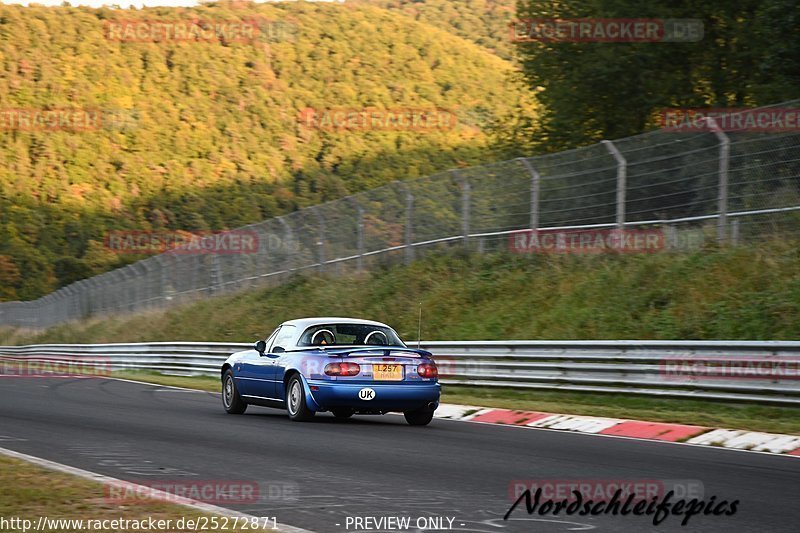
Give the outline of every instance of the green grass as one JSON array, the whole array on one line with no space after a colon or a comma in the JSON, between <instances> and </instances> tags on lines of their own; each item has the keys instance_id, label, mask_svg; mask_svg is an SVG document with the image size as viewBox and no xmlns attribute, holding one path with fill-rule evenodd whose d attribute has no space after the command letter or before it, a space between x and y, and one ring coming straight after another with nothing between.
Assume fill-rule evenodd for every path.
<instances>
[{"instance_id":1,"label":"green grass","mask_svg":"<svg viewBox=\"0 0 800 533\"><path fill-rule=\"evenodd\" d=\"M23 461L0 455L0 516L9 519L13 517L32 521L31 528L35 527L40 516L56 519L113 520L121 518L129 520L146 520L149 516L156 520L172 520L172 526L168 531L177 531L176 522L182 518L195 520L202 516L212 516L187 507L153 500L138 500L132 503L114 501L106 498L107 494L101 484L59 472L50 471ZM62 527L59 532L70 532L87 531L78 528ZM253 531L239 527L234 531Z\"/></svg>"},{"instance_id":2,"label":"green grass","mask_svg":"<svg viewBox=\"0 0 800 533\"><path fill-rule=\"evenodd\" d=\"M511 389L466 387L445 385L443 389L442 402L447 403L546 412L677 423L768 432L800 434L800 409L795 408L749 404L738 404L693 400L650 398L642 396L608 395L554 391L523 391ZM113 376L165 385L199 389L219 393L220 385L218 378L173 376L147 372L115 372Z\"/></svg>"},{"instance_id":3,"label":"green grass","mask_svg":"<svg viewBox=\"0 0 800 533\"><path fill-rule=\"evenodd\" d=\"M800 339L800 242L769 242L759 247L709 248L690 253L580 256L541 255L532 257L497 254L465 257L456 253L427 257L407 267L375 267L370 274L327 277L299 276L281 287L257 289L132 316L94 318L81 323L61 325L42 332L0 329L0 344L51 342L132 342L181 340L249 342L263 337L282 321L303 316L335 315L371 318L392 324L405 339L416 339L419 302L423 307L423 338L430 340L555 339Z\"/></svg>"},{"instance_id":4,"label":"green grass","mask_svg":"<svg viewBox=\"0 0 800 533\"><path fill-rule=\"evenodd\" d=\"M142 381L162 385L195 389L212 392L220 392L221 386L220 379L215 377L199 376L181 376L165 375L154 372L138 371L118 371L112 373L112 377L137 381Z\"/></svg>"}]
</instances>

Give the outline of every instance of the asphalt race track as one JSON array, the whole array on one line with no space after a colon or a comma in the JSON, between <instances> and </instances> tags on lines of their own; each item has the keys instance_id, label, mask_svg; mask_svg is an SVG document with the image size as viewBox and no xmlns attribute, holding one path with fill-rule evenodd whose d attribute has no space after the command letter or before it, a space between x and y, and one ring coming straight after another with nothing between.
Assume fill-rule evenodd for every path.
<instances>
[{"instance_id":1,"label":"asphalt race track","mask_svg":"<svg viewBox=\"0 0 800 533\"><path fill-rule=\"evenodd\" d=\"M323 414L311 423L290 422L283 411L252 407L242 416L224 414L218 395L101 378L0 378L0 446L39 457L134 482L229 480L258 482L262 488L259 500L237 505L211 502L259 516L277 516L278 522L323 533L357 531L346 518L402 516L411 517L412 530L418 517L454 517L453 530L501 533L523 531L730 531L743 532L797 531L800 523L800 459L726 450L440 420L424 428L409 427L401 416L356 417L342 422ZM524 504L516 509L508 522L502 519L512 502L508 487L516 480L691 480L702 483L705 499L740 500L735 516L694 516L684 528L679 517L669 517L656 528L648 516L579 516L527 515Z\"/></svg>"}]
</instances>

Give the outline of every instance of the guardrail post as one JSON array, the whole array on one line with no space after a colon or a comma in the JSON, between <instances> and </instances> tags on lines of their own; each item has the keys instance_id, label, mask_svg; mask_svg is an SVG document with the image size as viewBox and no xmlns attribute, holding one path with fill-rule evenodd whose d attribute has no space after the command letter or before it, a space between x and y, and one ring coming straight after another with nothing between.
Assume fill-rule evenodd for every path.
<instances>
[{"instance_id":1,"label":"guardrail post","mask_svg":"<svg viewBox=\"0 0 800 533\"><path fill-rule=\"evenodd\" d=\"M712 117L705 117L711 130L715 135L719 142L719 161L718 172L719 176L718 195L718 213L717 236L718 243L724 244L727 240L727 223L728 201L728 180L730 145L730 140Z\"/></svg>"},{"instance_id":2,"label":"guardrail post","mask_svg":"<svg viewBox=\"0 0 800 533\"><path fill-rule=\"evenodd\" d=\"M524 158L518 158L520 160L527 170L531 177L530 192L530 219L529 226L532 231L537 231L539 226L540 185L541 179L539 172L535 169L528 159Z\"/></svg>"},{"instance_id":3,"label":"guardrail post","mask_svg":"<svg viewBox=\"0 0 800 533\"><path fill-rule=\"evenodd\" d=\"M616 225L619 230L623 230L625 226L625 219L626 215L625 211L627 172L627 162L625 158L611 141L607 140L602 141L608 151L615 159L617 163L617 181L616 204Z\"/></svg>"},{"instance_id":4,"label":"guardrail post","mask_svg":"<svg viewBox=\"0 0 800 533\"><path fill-rule=\"evenodd\" d=\"M325 235L326 229L325 224L325 220L318 208L312 208L313 211L318 221L318 239L316 243L317 247L318 263L320 272L324 272L326 263L327 263L325 249Z\"/></svg>"},{"instance_id":5,"label":"guardrail post","mask_svg":"<svg viewBox=\"0 0 800 533\"><path fill-rule=\"evenodd\" d=\"M464 246L468 248L469 244L470 224L471 191L471 187L468 179L462 177L457 170L451 170L452 174L461 185L462 191L462 200L461 219L462 233Z\"/></svg>"},{"instance_id":6,"label":"guardrail post","mask_svg":"<svg viewBox=\"0 0 800 533\"><path fill-rule=\"evenodd\" d=\"M740 222L737 218L731 221L731 242L734 246L739 244Z\"/></svg>"}]
</instances>

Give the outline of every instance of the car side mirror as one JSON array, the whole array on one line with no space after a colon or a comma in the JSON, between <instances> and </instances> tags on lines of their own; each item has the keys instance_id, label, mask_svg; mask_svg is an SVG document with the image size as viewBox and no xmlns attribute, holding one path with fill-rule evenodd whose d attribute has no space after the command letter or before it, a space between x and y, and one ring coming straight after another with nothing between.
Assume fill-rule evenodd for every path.
<instances>
[{"instance_id":1,"label":"car side mirror","mask_svg":"<svg viewBox=\"0 0 800 533\"><path fill-rule=\"evenodd\" d=\"M266 342L263 340L259 340L254 344L254 348L260 355L264 355L264 353L266 349Z\"/></svg>"},{"instance_id":2,"label":"car side mirror","mask_svg":"<svg viewBox=\"0 0 800 533\"><path fill-rule=\"evenodd\" d=\"M283 353L286 351L285 348L284 348L280 346L275 346L272 351L274 353Z\"/></svg>"}]
</instances>

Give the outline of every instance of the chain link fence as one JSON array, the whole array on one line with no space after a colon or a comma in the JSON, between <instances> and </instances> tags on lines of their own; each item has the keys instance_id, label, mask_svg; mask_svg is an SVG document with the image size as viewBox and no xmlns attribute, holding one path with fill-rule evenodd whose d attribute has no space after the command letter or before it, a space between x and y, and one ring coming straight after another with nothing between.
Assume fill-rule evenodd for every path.
<instances>
[{"instance_id":1,"label":"chain link fence","mask_svg":"<svg viewBox=\"0 0 800 533\"><path fill-rule=\"evenodd\" d=\"M459 245L471 252L547 253L652 252L680 249L697 249L710 242L731 245L750 243L769 238L794 239L800 230L800 125L778 131L755 131L751 128L720 128L713 118L705 120L706 128L672 131L667 129L554 154L448 171L424 178L396 183L241 228L257 237L254 253L190 253L175 249L65 287L35 301L0 303L0 325L40 328L75 319L161 307L249 287L281 284L298 271L337 275L392 263L409 262L419 255ZM798 110L800 99L761 109Z\"/></svg>"}]
</instances>

